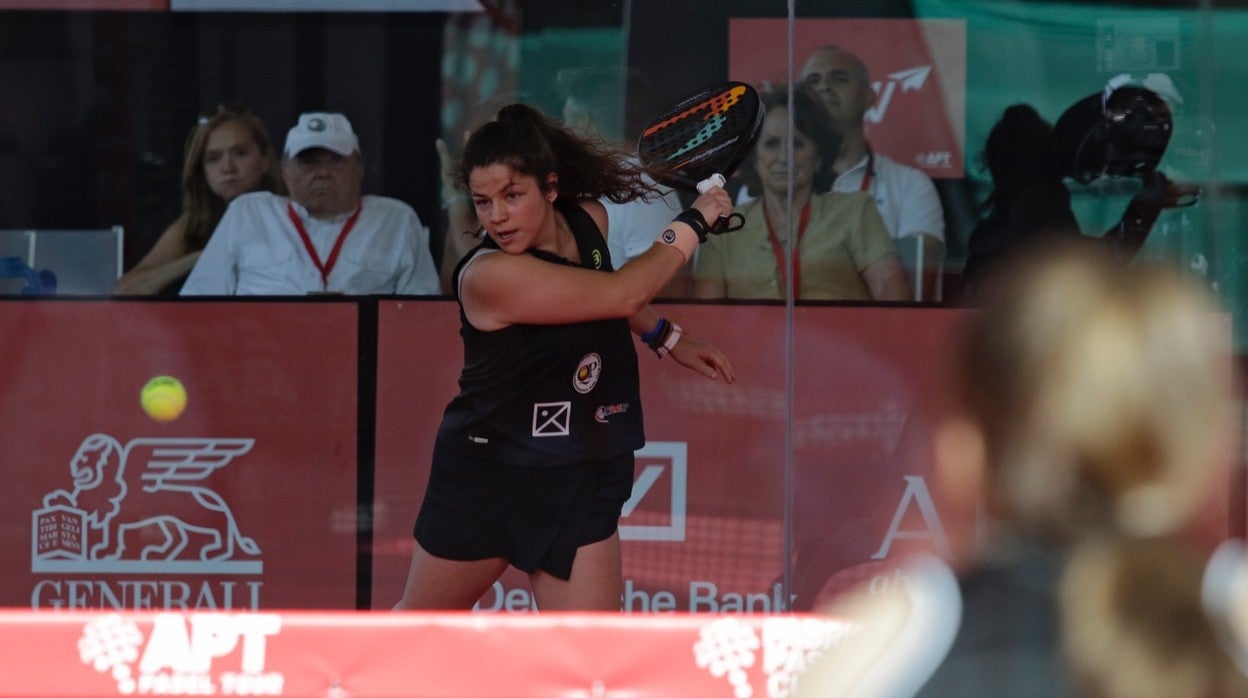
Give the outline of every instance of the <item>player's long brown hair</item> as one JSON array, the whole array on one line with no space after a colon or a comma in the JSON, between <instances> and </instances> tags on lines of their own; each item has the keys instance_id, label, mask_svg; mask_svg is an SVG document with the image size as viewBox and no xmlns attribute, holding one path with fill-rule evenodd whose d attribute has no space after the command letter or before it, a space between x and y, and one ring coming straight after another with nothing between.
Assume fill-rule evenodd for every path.
<instances>
[{"instance_id":1,"label":"player's long brown hair","mask_svg":"<svg viewBox=\"0 0 1248 698\"><path fill-rule=\"evenodd\" d=\"M456 178L467 188L468 177L473 169L503 163L522 175L531 175L544 184L547 174L557 174L557 188L563 195L596 199L605 198L618 204L658 195L656 188L642 179L643 168L625 152L608 146L601 138L584 138L525 104L517 103L500 108L497 119L478 128L468 139Z\"/></svg>"}]
</instances>

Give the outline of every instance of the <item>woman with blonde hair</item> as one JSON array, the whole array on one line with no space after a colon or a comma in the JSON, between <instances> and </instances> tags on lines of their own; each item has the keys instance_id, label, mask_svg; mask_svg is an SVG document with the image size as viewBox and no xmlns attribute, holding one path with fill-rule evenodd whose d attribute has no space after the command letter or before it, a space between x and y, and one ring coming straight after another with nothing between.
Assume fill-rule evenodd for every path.
<instances>
[{"instance_id":1,"label":"woman with blonde hair","mask_svg":"<svg viewBox=\"0 0 1248 698\"><path fill-rule=\"evenodd\" d=\"M247 108L218 106L212 114L201 117L189 133L185 147L182 177L182 213L161 235L154 246L138 264L119 279L114 291L115 295L177 295L181 283L190 272L230 202L243 193L262 190L284 193L278 162L263 122Z\"/></svg>"},{"instance_id":2,"label":"woman with blonde hair","mask_svg":"<svg viewBox=\"0 0 1248 698\"><path fill-rule=\"evenodd\" d=\"M962 545L961 556L970 561L961 573L964 617L950 654L920 695L998 696L1123 695L1093 690L1109 684L1099 673L1124 666L1086 655L1089 594L1120 593L1141 584L1134 551L1144 543L1200 554L1185 536L1210 503L1218 473L1230 464L1233 442L1229 329L1208 294L1169 268L1145 264L1124 265L1100 245L1073 242L1032 248L994 270L987 307L969 318L955 357L953 410L938 427L934 438L938 488L955 511L978 510L975 546ZM1094 606L1115 615L1116 628L1130 629L1175 622L1173 633L1190 633L1193 643L1209 635L1209 620L1177 595L1174 603L1147 608L1118 599ZM1199 585L1199 564L1188 568L1187 588Z\"/></svg>"},{"instance_id":3,"label":"woman with blonde hair","mask_svg":"<svg viewBox=\"0 0 1248 698\"><path fill-rule=\"evenodd\" d=\"M1047 252L1033 247L1034 258L1021 258L1004 270L995 289L1000 293L969 326L957 367L963 418L978 426L990 507L1013 528L1034 537L1058 540L1084 535L1090 530L1116 531L1134 538L1170 534L1187 521L1210 482L1210 470L1230 456L1231 440L1229 327L1218 323L1212 298L1170 269L1146 264L1123 266L1105 251L1072 242Z\"/></svg>"}]
</instances>

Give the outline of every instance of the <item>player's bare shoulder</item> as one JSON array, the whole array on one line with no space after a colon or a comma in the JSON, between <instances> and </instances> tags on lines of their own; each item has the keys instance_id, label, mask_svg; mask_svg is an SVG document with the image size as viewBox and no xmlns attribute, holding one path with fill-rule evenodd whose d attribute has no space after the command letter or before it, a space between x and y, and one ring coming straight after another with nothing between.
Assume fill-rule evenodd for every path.
<instances>
[{"instance_id":1,"label":"player's bare shoulder","mask_svg":"<svg viewBox=\"0 0 1248 698\"><path fill-rule=\"evenodd\" d=\"M528 254L511 254L496 248L483 248L476 251L460 272L461 291L465 285L478 285L496 288L513 280L519 283L526 283L537 270L533 267L537 262L536 258Z\"/></svg>"}]
</instances>

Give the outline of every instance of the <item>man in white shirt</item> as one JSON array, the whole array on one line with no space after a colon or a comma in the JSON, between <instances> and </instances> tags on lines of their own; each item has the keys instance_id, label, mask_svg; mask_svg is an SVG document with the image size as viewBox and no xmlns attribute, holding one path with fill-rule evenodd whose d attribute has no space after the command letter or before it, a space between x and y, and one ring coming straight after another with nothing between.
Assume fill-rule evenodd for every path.
<instances>
[{"instance_id":1,"label":"man in white shirt","mask_svg":"<svg viewBox=\"0 0 1248 698\"><path fill-rule=\"evenodd\" d=\"M428 233L412 207L393 198L361 194L364 169L357 138L347 118L341 113L305 112L287 135L281 171L290 197L262 191L238 196L230 205L184 285L181 295L299 295L311 293L368 294L439 294L438 278L428 243Z\"/></svg>"},{"instance_id":2,"label":"man in white shirt","mask_svg":"<svg viewBox=\"0 0 1248 698\"><path fill-rule=\"evenodd\" d=\"M802 81L822 99L842 133L842 147L833 169L838 173L832 188L836 192L866 192L871 195L895 243L916 293L916 300L939 300L939 272L945 252L943 209L934 185L928 176L918 169L901 164L871 149L865 135L864 116L876 99L865 64L856 56L836 46L818 48L808 59L801 73ZM917 265L924 269L922 288L915 282Z\"/></svg>"}]
</instances>

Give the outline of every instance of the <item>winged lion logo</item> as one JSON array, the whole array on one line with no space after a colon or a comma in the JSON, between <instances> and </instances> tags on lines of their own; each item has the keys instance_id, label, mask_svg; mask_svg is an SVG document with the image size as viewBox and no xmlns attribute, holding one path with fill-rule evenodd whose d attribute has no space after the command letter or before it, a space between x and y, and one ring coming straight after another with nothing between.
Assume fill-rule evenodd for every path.
<instances>
[{"instance_id":1,"label":"winged lion logo","mask_svg":"<svg viewBox=\"0 0 1248 698\"><path fill-rule=\"evenodd\" d=\"M252 449L254 438L136 438L123 445L112 436L96 433L85 438L68 464L74 488L54 490L44 496L41 509L35 511L32 538L32 572L91 571L95 572L226 573L261 573L260 548L253 538L243 535L225 498L207 484L208 477Z\"/></svg>"}]
</instances>

